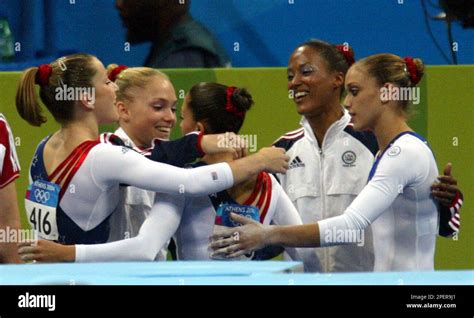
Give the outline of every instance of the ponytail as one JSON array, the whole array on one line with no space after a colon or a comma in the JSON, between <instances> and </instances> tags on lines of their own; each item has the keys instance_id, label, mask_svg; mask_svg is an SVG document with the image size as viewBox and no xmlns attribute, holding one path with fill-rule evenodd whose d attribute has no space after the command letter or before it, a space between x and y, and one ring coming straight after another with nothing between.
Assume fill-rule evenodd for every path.
<instances>
[{"instance_id":1,"label":"ponytail","mask_svg":"<svg viewBox=\"0 0 474 318\"><path fill-rule=\"evenodd\" d=\"M21 117L29 123L34 126L40 126L47 121L47 118L43 115L42 108L39 103L36 93L35 85L38 69L37 67L31 67L24 71L21 78L17 88L16 100L16 104L17 110Z\"/></svg>"},{"instance_id":2,"label":"ponytail","mask_svg":"<svg viewBox=\"0 0 474 318\"><path fill-rule=\"evenodd\" d=\"M58 59L50 64L43 64L38 67L31 67L24 71L17 88L16 101L17 110L21 117L33 126L40 126L48 120L43 114L36 91L36 85L39 85L39 96L42 102L53 116L58 123L63 124L70 122L74 117L75 100L63 99L56 98L57 90L67 87L78 88L89 87L93 87L92 80L97 71L93 64L94 56L87 54L73 54Z\"/></svg>"}]
</instances>

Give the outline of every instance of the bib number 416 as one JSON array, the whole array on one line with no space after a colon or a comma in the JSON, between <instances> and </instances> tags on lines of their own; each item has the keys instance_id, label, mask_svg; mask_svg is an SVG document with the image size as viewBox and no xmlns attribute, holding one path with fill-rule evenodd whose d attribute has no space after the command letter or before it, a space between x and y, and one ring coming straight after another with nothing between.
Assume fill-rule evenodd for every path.
<instances>
[{"instance_id":1,"label":"bib number 416","mask_svg":"<svg viewBox=\"0 0 474 318\"><path fill-rule=\"evenodd\" d=\"M50 222L48 219L49 214L50 216L50 212L46 210L43 211L41 208L37 208L35 206L31 212L29 220L32 225L34 228L36 230L47 235L51 234L52 227Z\"/></svg>"},{"instance_id":2,"label":"bib number 416","mask_svg":"<svg viewBox=\"0 0 474 318\"><path fill-rule=\"evenodd\" d=\"M56 208L51 206L40 204L27 199L25 200L25 204L28 220L32 228L37 231L38 237L42 239L51 240L57 240L59 236L56 218Z\"/></svg>"}]
</instances>

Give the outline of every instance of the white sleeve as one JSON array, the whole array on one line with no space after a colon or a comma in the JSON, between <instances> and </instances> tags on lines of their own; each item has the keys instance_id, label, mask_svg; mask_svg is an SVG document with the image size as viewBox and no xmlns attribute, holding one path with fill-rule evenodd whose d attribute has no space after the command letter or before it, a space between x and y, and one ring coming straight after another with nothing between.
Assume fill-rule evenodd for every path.
<instances>
[{"instance_id":1,"label":"white sleeve","mask_svg":"<svg viewBox=\"0 0 474 318\"><path fill-rule=\"evenodd\" d=\"M406 186L418 181L422 178L427 175L429 165L424 164L429 160L424 152L417 151L416 147L411 147L407 144L398 154L391 156L384 154L373 177L342 215L319 221L320 239L320 246L327 246L343 244L345 243L335 243L331 235L324 235L327 233L333 233L333 229L342 230L361 230L366 228L384 212L388 209L393 202Z\"/></svg>"},{"instance_id":2,"label":"white sleeve","mask_svg":"<svg viewBox=\"0 0 474 318\"><path fill-rule=\"evenodd\" d=\"M271 221L273 224L280 225L299 225L303 224L300 215L288 196L276 181L273 185L275 188L275 197L277 197L275 213ZM305 272L314 272L320 269L320 263L316 253L315 253L313 248L303 248L285 247L285 251L292 261L301 261L304 265Z\"/></svg>"},{"instance_id":3,"label":"white sleeve","mask_svg":"<svg viewBox=\"0 0 474 318\"><path fill-rule=\"evenodd\" d=\"M175 233L180 223L184 207L184 197L175 195L163 194L157 194L155 198L155 202L149 215L143 223L137 236L133 238L103 244L81 245L76 245L76 262L97 262L120 261L153 261L157 254Z\"/></svg>"},{"instance_id":4,"label":"white sleeve","mask_svg":"<svg viewBox=\"0 0 474 318\"><path fill-rule=\"evenodd\" d=\"M271 222L277 225L299 225L303 224L300 216L297 210L291 201L288 196L283 190L276 180L273 182L274 192L273 196L276 198L275 207L275 211L272 217Z\"/></svg>"},{"instance_id":5,"label":"white sleeve","mask_svg":"<svg viewBox=\"0 0 474 318\"><path fill-rule=\"evenodd\" d=\"M201 196L221 191L232 187L234 181L232 170L228 164L222 163L190 169L179 168L150 160L137 153L129 148L104 144L101 144L94 147L93 160L91 167L91 174L97 186L103 189L120 183L138 187L150 191L174 194L183 194L193 196Z\"/></svg>"}]
</instances>

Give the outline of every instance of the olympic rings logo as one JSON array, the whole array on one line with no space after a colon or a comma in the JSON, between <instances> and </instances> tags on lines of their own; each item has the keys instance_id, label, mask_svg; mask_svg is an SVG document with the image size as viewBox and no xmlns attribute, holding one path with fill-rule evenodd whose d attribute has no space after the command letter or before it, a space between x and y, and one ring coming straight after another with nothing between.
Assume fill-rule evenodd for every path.
<instances>
[{"instance_id":1,"label":"olympic rings logo","mask_svg":"<svg viewBox=\"0 0 474 318\"><path fill-rule=\"evenodd\" d=\"M36 189L34 193L34 194L36 201L44 204L45 203L50 199L50 193L40 189Z\"/></svg>"}]
</instances>

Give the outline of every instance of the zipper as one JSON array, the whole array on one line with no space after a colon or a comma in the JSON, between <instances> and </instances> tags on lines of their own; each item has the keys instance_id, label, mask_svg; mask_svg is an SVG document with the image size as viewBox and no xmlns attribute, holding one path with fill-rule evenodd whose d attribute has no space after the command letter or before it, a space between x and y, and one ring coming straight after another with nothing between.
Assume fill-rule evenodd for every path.
<instances>
[{"instance_id":1,"label":"zipper","mask_svg":"<svg viewBox=\"0 0 474 318\"><path fill-rule=\"evenodd\" d=\"M325 177L324 169L325 167L324 162L325 158L323 149L325 149L325 145L327 141L328 137L333 129L337 126L340 120L335 121L328 129L321 144L319 151L320 159L320 183L322 203L322 208L323 210L322 215L323 219L328 218L325 196L326 196L325 185L324 181ZM330 248L324 248L324 268L325 272L329 272L330 266Z\"/></svg>"},{"instance_id":2,"label":"zipper","mask_svg":"<svg viewBox=\"0 0 474 318\"><path fill-rule=\"evenodd\" d=\"M326 219L326 202L325 197L324 178L325 174L324 173L324 157L323 148L322 150L323 144L319 150L320 160L320 183L322 207L322 219ZM328 248L324 248L324 255L325 263L324 270L326 273L329 269L329 255ZM324 141L323 139L323 143L324 145Z\"/></svg>"},{"instance_id":3,"label":"zipper","mask_svg":"<svg viewBox=\"0 0 474 318\"><path fill-rule=\"evenodd\" d=\"M324 154L323 149L325 149L325 145L327 138L329 135L331 130L335 129L335 127L339 125L342 118L340 118L331 125L326 132L320 147L319 147L318 151L320 158L320 187L321 191L322 213L322 219L326 219L326 203L325 196L326 194L324 184ZM323 270L324 272L328 272L330 263L329 258L329 248L323 248L324 261ZM317 145L317 141L315 137L316 146Z\"/></svg>"}]
</instances>

